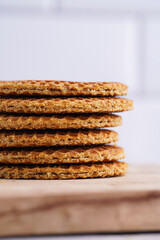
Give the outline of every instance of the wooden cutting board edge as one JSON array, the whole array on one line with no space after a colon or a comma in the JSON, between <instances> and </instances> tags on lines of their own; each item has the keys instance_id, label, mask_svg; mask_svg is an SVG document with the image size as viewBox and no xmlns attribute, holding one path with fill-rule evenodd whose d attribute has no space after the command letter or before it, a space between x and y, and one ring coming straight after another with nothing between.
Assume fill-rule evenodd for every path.
<instances>
[{"instance_id":1,"label":"wooden cutting board edge","mask_svg":"<svg viewBox=\"0 0 160 240\"><path fill-rule=\"evenodd\" d=\"M27 188L26 194L25 195L21 188L17 192L13 198L14 186L15 182L18 190L22 182L13 181L8 183L11 184L9 189L13 188L11 194L8 193L3 195L4 191L0 191L0 236L8 236L64 234L87 233L122 232L133 232L156 231L160 231L160 175L158 178L158 175L160 168L155 167L156 169L147 170L143 167L145 175L142 174L142 179L139 175L139 188L126 188L122 186L118 187L117 182L123 182L124 186L127 179L131 178L131 182L126 184L131 184L136 168L132 172L132 176L128 175L113 181L106 179L98 181L87 181L75 182L73 186L78 188L77 191L73 191L73 188L68 191L57 191L52 189L52 182L48 183L49 191L43 191L46 184L43 182L41 191L39 191L41 185L38 181L38 192L35 191L35 194ZM62 182L57 182L53 181L54 186L62 187ZM7 182L3 184L0 184L0 189L7 189ZM72 183L74 183L69 181L64 184L64 188ZM149 175L151 179L147 179L146 175L149 171ZM85 191L79 187L84 184ZM32 189L32 180L28 184ZM88 183L88 192L86 191L85 187ZM105 184L110 184L110 186L106 186ZM150 187L154 184L153 189ZM95 182L95 190L93 185ZM2 185L6 187L1 188ZM99 187L103 184L102 188ZM143 190L143 184L145 185Z\"/></svg>"}]
</instances>

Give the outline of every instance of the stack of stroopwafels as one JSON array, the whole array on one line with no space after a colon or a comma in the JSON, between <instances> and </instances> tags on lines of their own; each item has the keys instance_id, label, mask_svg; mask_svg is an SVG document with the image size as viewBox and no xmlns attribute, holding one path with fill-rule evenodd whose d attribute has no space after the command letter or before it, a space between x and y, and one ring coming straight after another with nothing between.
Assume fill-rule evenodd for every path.
<instances>
[{"instance_id":1,"label":"stack of stroopwafels","mask_svg":"<svg viewBox=\"0 0 160 240\"><path fill-rule=\"evenodd\" d=\"M7 178L46 179L64 179L85 178L114 176L123 174L127 171L128 163L117 161L125 157L123 148L108 144L118 141L118 134L114 131L103 129L101 128L113 127L121 125L121 117L117 115L113 115L112 112L119 112L133 109L133 101L114 96L127 95L128 88L126 85L119 83L100 82L94 83L72 82L62 81L0 81L0 178Z\"/></svg>"}]
</instances>

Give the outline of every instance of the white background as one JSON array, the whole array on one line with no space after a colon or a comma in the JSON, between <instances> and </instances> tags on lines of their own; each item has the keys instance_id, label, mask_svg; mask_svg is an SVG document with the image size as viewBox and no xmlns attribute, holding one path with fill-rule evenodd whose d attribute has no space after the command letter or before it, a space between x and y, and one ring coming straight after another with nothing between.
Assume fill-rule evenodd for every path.
<instances>
[{"instance_id":1,"label":"white background","mask_svg":"<svg viewBox=\"0 0 160 240\"><path fill-rule=\"evenodd\" d=\"M134 100L135 111L120 114L123 116L123 126L116 129L119 133L120 140L118 144L124 147L127 155L127 161L130 163L159 163L160 149L159 139L160 129L160 0L136 0L132 1L122 0L62 0L64 1L30 0L0 0L0 80L43 79L69 80L84 81L114 81L123 82L129 85L130 93L128 97Z\"/></svg>"}]
</instances>

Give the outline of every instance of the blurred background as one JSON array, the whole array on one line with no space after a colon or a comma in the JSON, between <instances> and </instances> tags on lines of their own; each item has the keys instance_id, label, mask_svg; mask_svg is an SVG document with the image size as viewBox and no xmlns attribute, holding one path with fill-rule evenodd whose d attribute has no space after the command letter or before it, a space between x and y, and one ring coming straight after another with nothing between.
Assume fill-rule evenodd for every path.
<instances>
[{"instance_id":1,"label":"blurred background","mask_svg":"<svg viewBox=\"0 0 160 240\"><path fill-rule=\"evenodd\" d=\"M52 79L56 80L87 81L107 81L122 82L129 85L129 98L133 99L135 110L131 112L122 113L123 121L123 126L116 129L119 133L120 140L118 145L123 146L126 152L128 162L132 164L138 164L145 163L150 164L155 163L159 163L160 147L159 141L160 127L160 0L136 0L132 1L122 0L25 0L0 0L0 80Z\"/></svg>"}]
</instances>

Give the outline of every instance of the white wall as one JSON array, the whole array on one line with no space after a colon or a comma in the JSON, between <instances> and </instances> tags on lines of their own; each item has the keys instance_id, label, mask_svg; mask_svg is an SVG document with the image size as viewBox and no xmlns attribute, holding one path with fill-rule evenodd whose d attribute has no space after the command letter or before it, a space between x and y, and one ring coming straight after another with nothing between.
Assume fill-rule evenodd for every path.
<instances>
[{"instance_id":1,"label":"white wall","mask_svg":"<svg viewBox=\"0 0 160 240\"><path fill-rule=\"evenodd\" d=\"M127 83L130 88L130 98L134 99L135 107L134 112L122 113L123 119L123 126L117 129L120 138L119 145L124 146L127 154L127 160L131 163L146 163L159 162L160 151L159 143L160 123L160 30L160 1L156 0L127 1L125 0L103 1L79 0L52 1L42 0L38 1L0 0L0 80L38 79L56 79L86 81L117 81Z\"/></svg>"}]
</instances>

